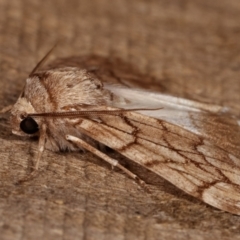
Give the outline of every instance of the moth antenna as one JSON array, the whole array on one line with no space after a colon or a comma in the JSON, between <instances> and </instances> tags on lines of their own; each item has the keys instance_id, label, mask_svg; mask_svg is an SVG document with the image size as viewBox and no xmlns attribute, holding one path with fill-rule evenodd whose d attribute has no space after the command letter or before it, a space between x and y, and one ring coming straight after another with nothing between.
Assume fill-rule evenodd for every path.
<instances>
[{"instance_id":1,"label":"moth antenna","mask_svg":"<svg viewBox=\"0 0 240 240\"><path fill-rule=\"evenodd\" d=\"M51 112L35 113L31 113L27 114L27 117L79 117L83 116L100 115L118 115L125 112L144 111L155 111L163 109L162 107L160 108L141 108L123 109L104 110L84 110L65 112Z\"/></svg>"},{"instance_id":2,"label":"moth antenna","mask_svg":"<svg viewBox=\"0 0 240 240\"><path fill-rule=\"evenodd\" d=\"M56 43L47 53L37 64L34 68L29 75L30 78L43 64L44 64L50 55L56 47L58 43Z\"/></svg>"}]
</instances>

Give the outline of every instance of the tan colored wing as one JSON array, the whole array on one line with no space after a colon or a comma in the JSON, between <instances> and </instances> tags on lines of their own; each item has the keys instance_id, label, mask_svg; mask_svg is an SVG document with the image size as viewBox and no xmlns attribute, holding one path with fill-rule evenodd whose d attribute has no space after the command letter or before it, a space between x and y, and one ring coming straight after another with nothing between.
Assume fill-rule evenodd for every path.
<instances>
[{"instance_id":1,"label":"tan colored wing","mask_svg":"<svg viewBox=\"0 0 240 240\"><path fill-rule=\"evenodd\" d=\"M240 158L238 154L235 156L231 150L220 147L218 142L212 142L185 129L162 120L156 119L134 112L126 112L119 116L101 116L101 123L86 119L80 122L76 127L87 135L113 149L132 160L138 163L156 173L186 192L196 197L201 199L205 202L220 209L240 215ZM235 125L236 129L229 133L229 138L235 138L235 141L239 140L240 136L239 126ZM236 154L240 148L236 146ZM214 131L218 131L217 124Z\"/></svg>"}]
</instances>

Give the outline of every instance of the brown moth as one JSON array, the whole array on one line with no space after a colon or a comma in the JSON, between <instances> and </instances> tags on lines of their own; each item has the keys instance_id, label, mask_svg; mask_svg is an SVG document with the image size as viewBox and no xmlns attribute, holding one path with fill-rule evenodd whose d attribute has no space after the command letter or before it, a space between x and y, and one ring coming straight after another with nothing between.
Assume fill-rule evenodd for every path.
<instances>
[{"instance_id":1,"label":"brown moth","mask_svg":"<svg viewBox=\"0 0 240 240\"><path fill-rule=\"evenodd\" d=\"M140 89L129 88L124 85L117 85L103 82L107 77L99 71L93 68L83 69L75 65L71 67L61 66L46 70L38 70L49 54L49 52L27 78L25 86L17 102L12 106L4 108L2 112L11 111L10 120L13 134L24 136L39 136L38 151L34 173L38 168L42 153L46 148L53 151L87 149L112 165L120 168L131 177L140 181L134 174L119 164L117 160L111 158L105 153L99 150L103 146L108 146L130 159L156 173L187 193L219 209L240 215L240 128L239 120L233 116L226 114L229 110L222 106L207 104Z\"/></svg>"}]
</instances>

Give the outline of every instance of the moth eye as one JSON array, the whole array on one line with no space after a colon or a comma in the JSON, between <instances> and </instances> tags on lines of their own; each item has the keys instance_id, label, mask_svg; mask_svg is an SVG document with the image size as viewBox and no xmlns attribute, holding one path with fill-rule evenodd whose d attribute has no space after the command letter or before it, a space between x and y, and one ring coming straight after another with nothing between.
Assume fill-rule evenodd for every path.
<instances>
[{"instance_id":1,"label":"moth eye","mask_svg":"<svg viewBox=\"0 0 240 240\"><path fill-rule=\"evenodd\" d=\"M35 120L34 119L30 117L26 117L22 122L21 120L20 126L21 130L26 133L28 134L32 134L36 133L39 129L39 127Z\"/></svg>"}]
</instances>

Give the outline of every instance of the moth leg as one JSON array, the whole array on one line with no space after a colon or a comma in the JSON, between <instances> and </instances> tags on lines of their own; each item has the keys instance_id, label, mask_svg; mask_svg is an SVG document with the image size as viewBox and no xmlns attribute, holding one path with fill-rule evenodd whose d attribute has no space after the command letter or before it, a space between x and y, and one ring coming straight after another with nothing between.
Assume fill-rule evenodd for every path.
<instances>
[{"instance_id":1,"label":"moth leg","mask_svg":"<svg viewBox=\"0 0 240 240\"><path fill-rule=\"evenodd\" d=\"M39 167L39 163L43 152L45 148L46 136L46 126L47 125L43 124L40 131L40 135L38 145L38 152L36 162L34 167L34 171L37 171Z\"/></svg>"},{"instance_id":2,"label":"moth leg","mask_svg":"<svg viewBox=\"0 0 240 240\"><path fill-rule=\"evenodd\" d=\"M0 114L3 114L8 112L12 109L13 105L10 105L5 107L0 110Z\"/></svg>"},{"instance_id":3,"label":"moth leg","mask_svg":"<svg viewBox=\"0 0 240 240\"><path fill-rule=\"evenodd\" d=\"M41 159L42 154L45 148L46 134L46 125L44 124L41 126L39 139L38 146L38 152L37 154L35 166L33 167L33 171L26 177L22 179L19 180L18 183L21 183L29 180L35 176L37 174L39 166L39 163Z\"/></svg>"},{"instance_id":4,"label":"moth leg","mask_svg":"<svg viewBox=\"0 0 240 240\"><path fill-rule=\"evenodd\" d=\"M110 157L97 149L81 139L71 135L66 135L66 139L83 148L96 155L105 161L111 164L111 166L116 167L117 167L127 174L130 177L137 181L145 190L149 191L148 187L147 187L145 182L142 180L136 175L120 164L119 163L118 161Z\"/></svg>"}]
</instances>

